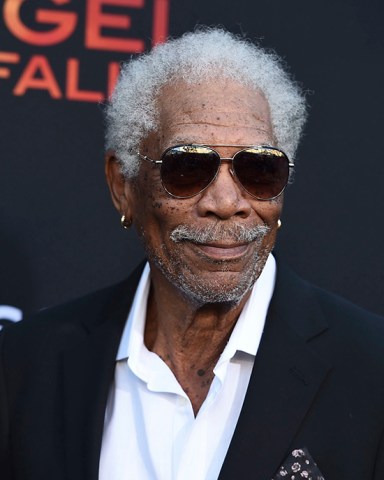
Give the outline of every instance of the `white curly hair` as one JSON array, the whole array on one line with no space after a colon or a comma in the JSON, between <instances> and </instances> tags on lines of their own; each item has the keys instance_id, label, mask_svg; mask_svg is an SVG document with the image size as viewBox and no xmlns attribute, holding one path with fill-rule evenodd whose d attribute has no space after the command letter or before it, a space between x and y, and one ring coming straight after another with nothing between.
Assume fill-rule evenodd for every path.
<instances>
[{"instance_id":1,"label":"white curly hair","mask_svg":"<svg viewBox=\"0 0 384 480\"><path fill-rule=\"evenodd\" d=\"M158 128L158 114L156 100L160 90L164 85L176 80L181 80L192 84L205 79L229 78L262 92L269 104L273 129L279 148L285 151L293 162L306 118L306 103L304 94L299 86L284 69L282 60L276 54L222 29L205 27L158 45L148 53L139 56L122 65L121 72L115 89L105 109L106 136L105 148L114 150L126 178L137 175L139 163L137 152L141 141Z\"/></svg>"}]
</instances>

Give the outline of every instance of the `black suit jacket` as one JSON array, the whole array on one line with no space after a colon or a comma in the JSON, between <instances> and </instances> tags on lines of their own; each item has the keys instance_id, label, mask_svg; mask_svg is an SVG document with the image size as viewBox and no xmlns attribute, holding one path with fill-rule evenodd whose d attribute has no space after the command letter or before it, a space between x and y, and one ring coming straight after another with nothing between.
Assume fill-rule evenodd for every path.
<instances>
[{"instance_id":1,"label":"black suit jacket","mask_svg":"<svg viewBox=\"0 0 384 480\"><path fill-rule=\"evenodd\" d=\"M270 480L292 450L306 447L318 465L326 480L384 480L384 319L368 313L339 298L314 287L299 278L286 267L278 264L276 286L242 411L220 475L221 480L245 479ZM121 334L141 272L139 268L123 283L92 294L63 306L41 312L37 317L5 329L0 336L0 479L7 480L97 480L105 407L114 372L115 358Z\"/></svg>"}]
</instances>

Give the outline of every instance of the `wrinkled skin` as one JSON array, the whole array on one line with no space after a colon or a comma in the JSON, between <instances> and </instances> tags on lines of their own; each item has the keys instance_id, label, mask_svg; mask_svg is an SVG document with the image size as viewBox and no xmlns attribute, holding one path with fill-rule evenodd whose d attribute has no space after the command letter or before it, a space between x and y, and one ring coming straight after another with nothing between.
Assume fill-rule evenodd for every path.
<instances>
[{"instance_id":1,"label":"wrinkled skin","mask_svg":"<svg viewBox=\"0 0 384 480\"><path fill-rule=\"evenodd\" d=\"M114 203L119 212L131 218L146 248L151 269L151 292L149 297L145 339L147 347L160 355L172 370L183 387L190 397L196 414L209 390L210 380L202 388L201 378L195 380L190 371L190 365L198 365L207 372L207 379L212 379L212 370L249 295L251 287L258 277L275 242L278 221L282 207L282 196L272 201L259 201L245 192L230 171L230 164L222 163L216 180L203 192L189 199L175 199L165 192L160 181L159 168L143 161L137 178L129 181L123 180L113 152L108 152L106 158L106 172ZM191 85L180 82L165 86L159 95L160 129L150 135L142 142L141 153L158 160L163 151L170 146L183 143L254 145L261 144L276 145L272 129L268 104L261 93L228 79ZM189 241L174 242L170 234L181 225L197 230L212 228L228 232L237 224L247 228L262 226L268 232L262 237L250 243L240 243L227 234L218 241L200 245ZM240 147L214 147L222 157L231 157Z\"/></svg>"}]
</instances>

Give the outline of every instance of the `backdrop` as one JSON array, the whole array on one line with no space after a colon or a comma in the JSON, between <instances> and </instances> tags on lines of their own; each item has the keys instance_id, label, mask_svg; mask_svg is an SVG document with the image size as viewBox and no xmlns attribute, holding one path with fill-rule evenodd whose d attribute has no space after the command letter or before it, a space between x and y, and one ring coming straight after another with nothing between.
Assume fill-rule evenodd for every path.
<instances>
[{"instance_id":1,"label":"backdrop","mask_svg":"<svg viewBox=\"0 0 384 480\"><path fill-rule=\"evenodd\" d=\"M62 302L119 280L128 274L143 255L134 232L121 229L118 214L113 209L103 177L103 133L102 104L113 86L121 62L169 36L177 36L199 24L222 25L274 49L286 60L295 76L308 91L310 118L298 156L295 182L287 191L283 222L276 250L299 273L319 285L340 294L369 309L383 314L383 256L384 232L382 208L384 202L383 181L384 41L382 4L377 0L334 0L330 1L286 0L209 0L83 0L3 0L0 21L0 96L1 114L0 137L0 326L27 316L35 310Z\"/></svg>"}]
</instances>

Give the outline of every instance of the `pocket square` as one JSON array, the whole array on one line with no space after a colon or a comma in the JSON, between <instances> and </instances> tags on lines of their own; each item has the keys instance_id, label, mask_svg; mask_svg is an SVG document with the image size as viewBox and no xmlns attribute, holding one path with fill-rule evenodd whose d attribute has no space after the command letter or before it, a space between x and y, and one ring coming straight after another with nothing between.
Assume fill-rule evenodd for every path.
<instances>
[{"instance_id":1,"label":"pocket square","mask_svg":"<svg viewBox=\"0 0 384 480\"><path fill-rule=\"evenodd\" d=\"M325 480L325 479L311 456L306 448L294 449L284 462L279 468L272 480L278 480L282 479L287 480Z\"/></svg>"}]
</instances>

